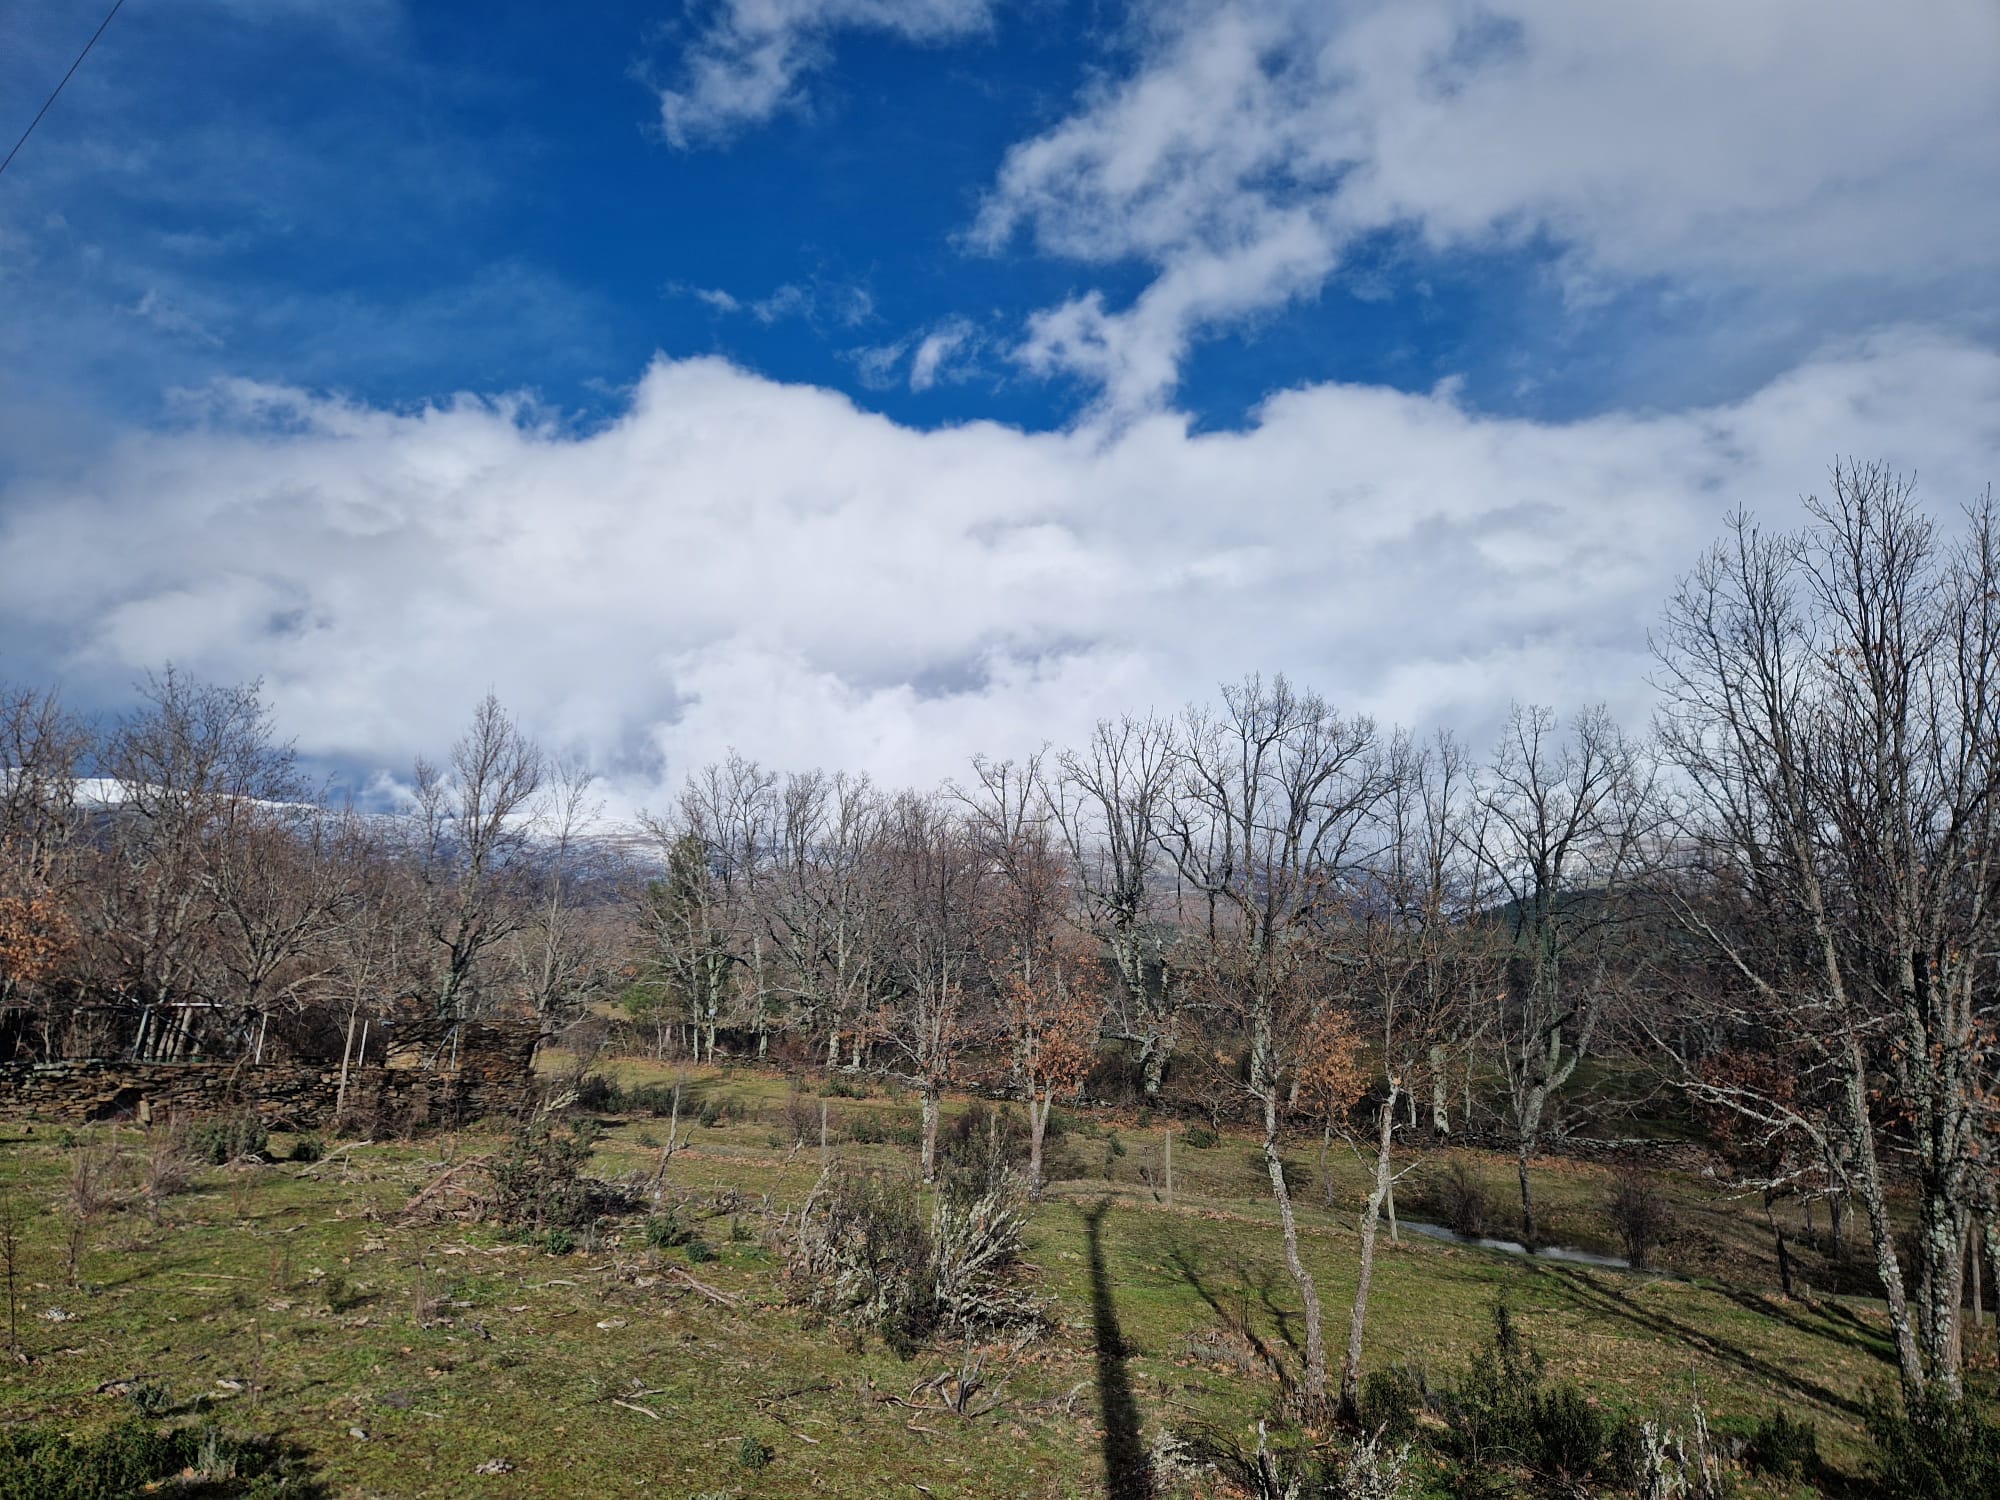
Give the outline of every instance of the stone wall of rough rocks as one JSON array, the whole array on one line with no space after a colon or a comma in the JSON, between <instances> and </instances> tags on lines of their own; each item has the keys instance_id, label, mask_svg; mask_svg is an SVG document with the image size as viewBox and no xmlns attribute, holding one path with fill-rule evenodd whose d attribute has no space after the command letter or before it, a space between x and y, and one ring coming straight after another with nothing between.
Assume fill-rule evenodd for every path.
<instances>
[{"instance_id":1,"label":"stone wall of rough rocks","mask_svg":"<svg viewBox=\"0 0 2000 1500\"><path fill-rule=\"evenodd\" d=\"M0 1065L0 1115L72 1123L118 1118L159 1119L171 1114L188 1118L255 1111L272 1123L304 1128L331 1127L340 1085L339 1062L132 1062L94 1059ZM398 1023L387 1035L385 1061L350 1067L345 1109L350 1119L363 1127L406 1128L515 1113L533 1101L532 1061L540 1030L532 1023L464 1023L453 1038L451 1022Z\"/></svg>"}]
</instances>

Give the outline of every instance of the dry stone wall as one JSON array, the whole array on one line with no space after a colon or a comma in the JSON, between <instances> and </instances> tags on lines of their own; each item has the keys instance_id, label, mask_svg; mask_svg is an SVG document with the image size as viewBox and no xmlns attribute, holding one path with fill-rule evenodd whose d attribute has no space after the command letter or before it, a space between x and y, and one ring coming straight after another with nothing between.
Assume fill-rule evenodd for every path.
<instances>
[{"instance_id":1,"label":"dry stone wall","mask_svg":"<svg viewBox=\"0 0 2000 1500\"><path fill-rule=\"evenodd\" d=\"M79 1123L111 1119L195 1118L253 1110L272 1124L311 1129L332 1127L340 1089L340 1064L289 1060L264 1063L146 1062L94 1059L0 1065L0 1117ZM534 1023L404 1022L391 1029L384 1061L349 1067L345 1113L362 1126L404 1128L516 1113L533 1101L532 1058L541 1033Z\"/></svg>"}]
</instances>

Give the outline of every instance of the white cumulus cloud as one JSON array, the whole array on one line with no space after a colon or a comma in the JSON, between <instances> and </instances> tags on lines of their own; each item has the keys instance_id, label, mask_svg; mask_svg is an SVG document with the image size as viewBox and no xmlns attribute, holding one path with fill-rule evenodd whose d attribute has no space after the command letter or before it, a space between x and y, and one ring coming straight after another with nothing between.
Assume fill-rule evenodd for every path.
<instances>
[{"instance_id":1,"label":"white cumulus cloud","mask_svg":"<svg viewBox=\"0 0 2000 1500\"><path fill-rule=\"evenodd\" d=\"M832 38L844 30L884 33L915 43L936 43L977 34L991 23L991 0L721 0L690 6L693 31L659 96L661 125L669 141L680 149L722 138L805 102L803 78L830 61Z\"/></svg>"},{"instance_id":2,"label":"white cumulus cloud","mask_svg":"<svg viewBox=\"0 0 2000 1500\"><path fill-rule=\"evenodd\" d=\"M418 410L384 410L267 386L225 382L191 399L174 430L139 433L0 489L0 635L20 676L23 642L74 692L103 703L163 659L213 679L263 677L284 725L309 753L392 772L448 744L489 687L549 743L584 750L606 771L617 806L659 805L682 773L734 745L773 764L842 766L919 783L960 771L972 751L1013 754L1080 736L1097 716L1185 702L1250 669L1285 670L1347 705L1413 724L1453 723L1482 737L1512 697L1610 704L1635 724L1645 713L1645 635L1668 588L1738 504L1785 522L1837 453L1921 469L1924 496L1946 516L2000 471L2000 355L1911 331L1829 351L1738 402L1694 411L1543 423L1478 414L1454 396L1322 383L1277 395L1244 431L1197 433L1173 414L1041 434L987 422L923 432L862 411L837 393L768 381L720 360L656 360L614 422L577 434L523 402L466 398Z\"/></svg>"},{"instance_id":3,"label":"white cumulus cloud","mask_svg":"<svg viewBox=\"0 0 2000 1500\"><path fill-rule=\"evenodd\" d=\"M1891 8L1857 0L1691 0L1671 6L1605 5L1592 0L1381 0L1333 7L1316 0L1164 0L1135 19L1133 66L1089 87L1071 116L1011 149L973 226L972 243L997 251L1025 237L1044 253L1092 264L1142 263L1152 273L1144 290L1122 307L1088 289L1033 318L1019 354L1031 368L1077 371L1103 384L1113 406L1141 410L1171 391L1192 338L1227 322L1319 290L1358 237L1383 230L1412 233L1437 250L1474 252L1544 241L1560 250L1573 295L1649 280L1873 299L1886 293L1954 305L1987 296L2000 263L2000 11L1984 0L1926 0Z\"/></svg>"}]
</instances>

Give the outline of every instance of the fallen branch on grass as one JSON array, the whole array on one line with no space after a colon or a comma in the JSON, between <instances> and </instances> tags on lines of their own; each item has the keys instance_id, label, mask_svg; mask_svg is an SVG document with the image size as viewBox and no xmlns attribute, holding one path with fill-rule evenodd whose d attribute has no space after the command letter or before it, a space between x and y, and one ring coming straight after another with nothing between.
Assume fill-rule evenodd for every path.
<instances>
[{"instance_id":1,"label":"fallen branch on grass","mask_svg":"<svg viewBox=\"0 0 2000 1500\"><path fill-rule=\"evenodd\" d=\"M724 1292L701 1281L679 1267L672 1267L667 1270L667 1276L725 1307L736 1308L740 1302L740 1295Z\"/></svg>"},{"instance_id":2,"label":"fallen branch on grass","mask_svg":"<svg viewBox=\"0 0 2000 1500\"><path fill-rule=\"evenodd\" d=\"M405 1207L402 1217L406 1223L414 1219L421 1213L428 1211L435 1215L441 1212L438 1206L448 1191L457 1193L462 1199L469 1200L474 1196L470 1190L457 1182L457 1178L464 1172L484 1165L492 1159L491 1153L466 1159L449 1167L435 1177L414 1195ZM469 1204L462 1203L457 1211L462 1213Z\"/></svg>"}]
</instances>

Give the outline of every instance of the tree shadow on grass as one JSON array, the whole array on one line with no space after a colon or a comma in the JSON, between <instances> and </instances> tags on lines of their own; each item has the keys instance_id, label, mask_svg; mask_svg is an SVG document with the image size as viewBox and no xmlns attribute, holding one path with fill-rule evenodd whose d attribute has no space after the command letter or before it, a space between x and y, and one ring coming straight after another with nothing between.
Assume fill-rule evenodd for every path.
<instances>
[{"instance_id":1,"label":"tree shadow on grass","mask_svg":"<svg viewBox=\"0 0 2000 1500\"><path fill-rule=\"evenodd\" d=\"M1285 1361L1259 1334L1249 1318L1247 1292L1254 1286L1266 1308L1274 1313L1281 1339L1297 1354L1297 1346L1290 1332L1288 1312L1274 1306L1270 1276L1254 1277L1240 1260L1233 1264L1237 1307L1227 1308L1203 1274L1198 1263L1184 1245L1176 1244L1167 1256L1168 1263L1231 1332L1243 1339L1274 1378L1284 1385L1289 1379Z\"/></svg>"},{"instance_id":2,"label":"tree shadow on grass","mask_svg":"<svg viewBox=\"0 0 2000 1500\"><path fill-rule=\"evenodd\" d=\"M1102 1444L1108 1500L1153 1500L1154 1491L1126 1361L1127 1353L1111 1288L1102 1241L1102 1223L1111 1201L1107 1197L1083 1215L1087 1228L1099 1401L1103 1431Z\"/></svg>"},{"instance_id":3,"label":"tree shadow on grass","mask_svg":"<svg viewBox=\"0 0 2000 1500\"><path fill-rule=\"evenodd\" d=\"M1859 1419L1864 1413L1864 1404L1827 1386L1774 1363L1738 1345L1662 1312L1640 1306L1624 1289L1589 1274L1530 1263L1532 1273L1558 1282L1575 1305L1598 1313L1627 1321L1663 1338L1697 1350L1769 1384Z\"/></svg>"}]
</instances>

